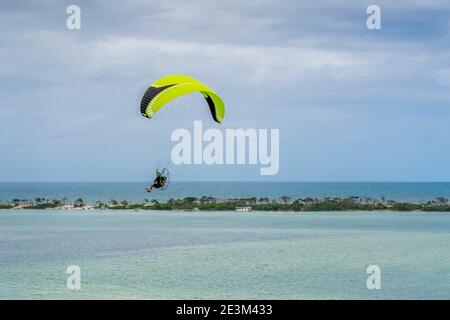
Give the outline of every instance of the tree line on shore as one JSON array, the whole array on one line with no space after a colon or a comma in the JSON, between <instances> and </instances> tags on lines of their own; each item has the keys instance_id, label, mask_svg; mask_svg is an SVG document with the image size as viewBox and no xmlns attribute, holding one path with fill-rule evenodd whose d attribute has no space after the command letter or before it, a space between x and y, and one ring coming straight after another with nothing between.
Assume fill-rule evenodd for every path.
<instances>
[{"instance_id":1,"label":"tree line on shore","mask_svg":"<svg viewBox=\"0 0 450 320\"><path fill-rule=\"evenodd\" d=\"M379 199L368 197L362 197L354 196L342 198L306 198L292 199L288 196L284 196L276 199L265 197L260 197L225 199L221 199L209 196L197 197L190 196L185 198L171 199L164 201L160 201L156 199L146 199L141 203L131 203L125 200L120 201L113 199L107 202L97 201L92 204L86 204L81 197L70 203L67 198L50 200L43 197L38 197L33 200L21 199L14 199L9 202L0 202L0 209L43 209L74 208L97 209L124 209L147 210L176 210L199 211L227 211L234 210L238 207L247 206L257 211L372 211L381 210L404 211L450 211L450 205L448 199L443 197L438 197L430 201L419 203L404 202L391 200L387 200L383 197Z\"/></svg>"}]
</instances>

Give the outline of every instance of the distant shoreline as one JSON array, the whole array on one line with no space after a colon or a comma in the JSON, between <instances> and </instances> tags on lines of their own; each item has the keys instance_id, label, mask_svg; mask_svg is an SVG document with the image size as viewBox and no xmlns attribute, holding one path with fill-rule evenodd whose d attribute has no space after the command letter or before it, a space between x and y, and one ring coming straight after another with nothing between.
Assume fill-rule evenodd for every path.
<instances>
[{"instance_id":1,"label":"distant shoreline","mask_svg":"<svg viewBox=\"0 0 450 320\"><path fill-rule=\"evenodd\" d=\"M450 212L450 204L447 198L439 197L424 203L415 203L355 196L343 198L305 198L295 199L285 196L276 199L251 197L252 198L221 199L208 196L199 197L187 197L162 201L154 199L146 200L142 203L132 203L125 200L119 200L112 199L108 202L96 201L90 204L85 203L80 197L71 203L64 199L47 199L39 197L33 200L15 199L5 203L0 203L0 209L13 209L17 210L36 209L59 209L63 210L72 209L89 210L93 209L102 210L116 210L120 209L133 210L182 211L241 211L246 212L257 211L310 212L337 211L380 211L417 212Z\"/></svg>"},{"instance_id":2,"label":"distant shoreline","mask_svg":"<svg viewBox=\"0 0 450 320\"><path fill-rule=\"evenodd\" d=\"M374 198L383 203L382 199L415 204L424 203L439 197L445 197L450 199L450 183L346 183L342 182L324 183L305 183L301 182L283 183L250 183L246 182L232 183L207 183L173 182L167 191L150 193L145 192L146 183L139 182L121 183L0 183L0 203L9 204L15 199L27 200L28 204L38 197L44 197L50 201L54 199L67 199L72 202L81 197L86 204L95 205L97 201L110 202L111 198L124 199L131 203L141 204L145 198L167 201L171 198L180 199L187 197L197 197L210 196L222 199L243 198L257 197L258 199L263 198L279 199L284 196L290 197L294 201L301 198L325 199L326 197L333 198L348 198L354 196Z\"/></svg>"}]
</instances>

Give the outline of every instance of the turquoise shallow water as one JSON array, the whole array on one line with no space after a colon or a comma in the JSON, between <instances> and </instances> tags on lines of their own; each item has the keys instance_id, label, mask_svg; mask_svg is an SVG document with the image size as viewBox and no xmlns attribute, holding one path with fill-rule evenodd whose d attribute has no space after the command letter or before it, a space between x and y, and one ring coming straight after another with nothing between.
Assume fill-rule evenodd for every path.
<instances>
[{"instance_id":1,"label":"turquoise shallow water","mask_svg":"<svg viewBox=\"0 0 450 320\"><path fill-rule=\"evenodd\" d=\"M0 210L0 298L53 299L106 298L179 299L235 299L239 298L260 299L337 299L341 298L386 299L450 299L450 213L397 213L387 212L365 213L360 212L318 213L263 213L245 214L232 212L188 213L157 212L49 210L26 211ZM366 267L372 264L381 266L382 290L368 290L366 286ZM77 264L81 269L81 290L74 291L66 289L66 267Z\"/></svg>"}]
</instances>

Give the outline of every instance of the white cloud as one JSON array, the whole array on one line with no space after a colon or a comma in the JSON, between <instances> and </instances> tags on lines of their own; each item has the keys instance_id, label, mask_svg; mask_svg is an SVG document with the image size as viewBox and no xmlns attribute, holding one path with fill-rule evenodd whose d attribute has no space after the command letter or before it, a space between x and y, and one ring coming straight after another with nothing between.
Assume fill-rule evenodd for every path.
<instances>
[{"instance_id":1,"label":"white cloud","mask_svg":"<svg viewBox=\"0 0 450 320\"><path fill-rule=\"evenodd\" d=\"M195 76L209 84L223 96L230 107L227 117L227 126L279 126L287 135L289 152L297 155L309 147L312 162L316 163L324 142L336 149L349 137L356 141L363 137L372 137L371 149L376 150L389 142L390 137L407 132L402 139L414 139L415 130L408 121L416 115L416 124L426 119L425 128L415 136L420 139L422 132L446 131L442 115L449 100L450 72L448 68L449 46L448 18L444 15L450 8L449 1L378 1L382 9L383 30L375 34L365 29L366 7L373 1L284 1L282 6L278 1L143 1L78 1L82 9L83 28L79 33L65 30L65 3L51 0L47 2L1 3L0 20L6 22L0 33L0 118L3 143L7 145L22 142L31 155L40 150L42 159L48 160L46 151L58 150L54 163L74 163L85 159L70 159L56 148L67 143L75 150L82 149L87 143L94 151L109 144L113 153L115 144L127 145L131 150L141 150L141 141L136 135L144 135L148 128L138 113L137 106L140 96L150 82L168 73L183 73ZM118 167L125 166L119 159L107 159L93 152L99 163L113 161ZM353 156L351 148L347 145L349 158ZM303 137L304 147L296 146ZM296 173L299 168L294 168L287 174ZM423 24L414 25L415 17Z\"/></svg>"}]
</instances>

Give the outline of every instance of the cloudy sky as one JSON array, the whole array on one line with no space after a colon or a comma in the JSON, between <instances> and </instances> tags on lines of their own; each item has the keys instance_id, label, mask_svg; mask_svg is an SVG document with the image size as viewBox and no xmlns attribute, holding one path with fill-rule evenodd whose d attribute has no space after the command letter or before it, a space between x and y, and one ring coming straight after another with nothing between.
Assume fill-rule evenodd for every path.
<instances>
[{"instance_id":1,"label":"cloudy sky","mask_svg":"<svg viewBox=\"0 0 450 320\"><path fill-rule=\"evenodd\" d=\"M172 72L195 76L216 90L225 100L228 112L222 128L280 128L280 172L274 177L260 177L258 166L201 166L176 168L175 180L261 180L332 181L450 181L450 2L446 0L385 1L363 0L277 1L273 0L237 1L58 1L41 1L1 1L0 7L0 181L134 181L147 179L152 169L149 164L155 152L148 121L139 114L140 96L153 80ZM372 3L381 7L382 30L367 30L367 8ZM66 9L71 3L81 7L81 30L68 30ZM204 103L196 98L186 98L189 104Z\"/></svg>"}]
</instances>

